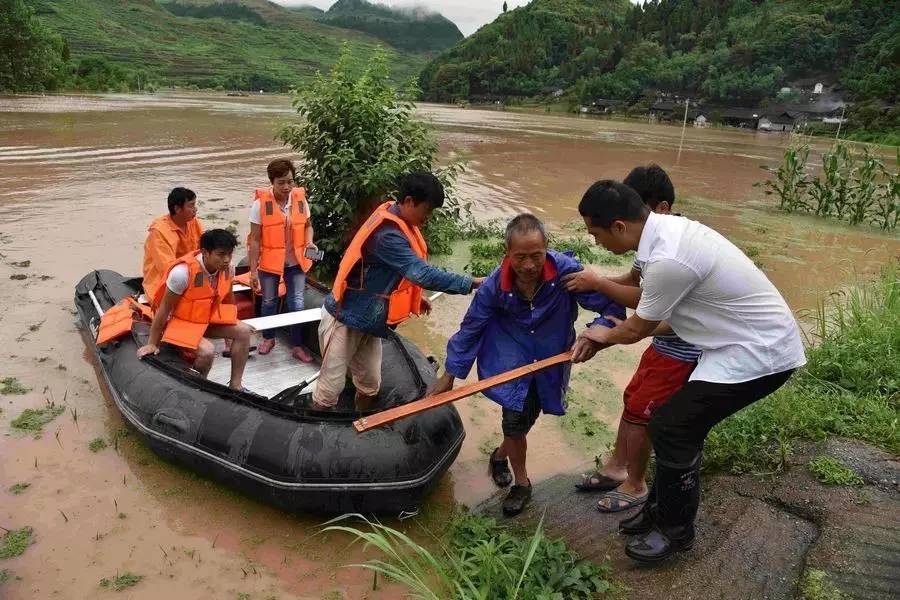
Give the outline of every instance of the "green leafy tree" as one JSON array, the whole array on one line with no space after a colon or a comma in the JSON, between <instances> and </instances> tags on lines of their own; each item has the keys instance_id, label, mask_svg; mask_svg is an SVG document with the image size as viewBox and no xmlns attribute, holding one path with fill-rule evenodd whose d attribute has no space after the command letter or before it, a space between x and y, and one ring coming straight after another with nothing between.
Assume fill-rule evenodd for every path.
<instances>
[{"instance_id":1,"label":"green leafy tree","mask_svg":"<svg viewBox=\"0 0 900 600\"><path fill-rule=\"evenodd\" d=\"M45 28L34 15L34 10L22 0L0 0L0 92L27 92L42 91L54 89L59 85L65 62L63 55L67 50L62 38Z\"/></svg>"},{"instance_id":2,"label":"green leafy tree","mask_svg":"<svg viewBox=\"0 0 900 600\"><path fill-rule=\"evenodd\" d=\"M298 123L286 126L279 134L280 139L303 157L298 164L297 182L308 190L318 246L326 252L322 276L333 273L344 249L358 227L377 205L396 191L395 183L400 174L412 171L432 171L442 180L448 197L443 208L435 213L424 232L432 254L450 252L449 242L460 234L464 210L454 196L453 183L462 166L456 164L437 169L437 143L428 126L415 118L412 99L418 92L411 84L403 95L390 83L386 55L380 50L373 54L361 74L355 68L352 54L346 46L329 76L317 75L312 85L294 95L293 104L301 118Z\"/></svg>"}]
</instances>

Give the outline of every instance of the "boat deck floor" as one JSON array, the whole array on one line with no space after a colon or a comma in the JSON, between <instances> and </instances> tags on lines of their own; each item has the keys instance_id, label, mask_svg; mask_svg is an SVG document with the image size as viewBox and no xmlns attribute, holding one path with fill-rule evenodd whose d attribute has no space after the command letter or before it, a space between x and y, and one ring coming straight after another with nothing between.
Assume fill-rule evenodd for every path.
<instances>
[{"instance_id":1,"label":"boat deck floor","mask_svg":"<svg viewBox=\"0 0 900 600\"><path fill-rule=\"evenodd\" d=\"M311 363L302 363L291 355L291 341L288 332L277 331L276 336L277 343L268 355L260 355L255 350L251 351L242 381L245 388L257 394L270 398L284 390L316 374L320 370L321 362L319 356ZM227 385L230 379L231 362L230 358L223 357L224 340L214 340L216 347L216 358L208 377L212 381ZM316 381L304 389L311 392L316 389ZM253 342L254 346L262 341L260 336Z\"/></svg>"}]
</instances>

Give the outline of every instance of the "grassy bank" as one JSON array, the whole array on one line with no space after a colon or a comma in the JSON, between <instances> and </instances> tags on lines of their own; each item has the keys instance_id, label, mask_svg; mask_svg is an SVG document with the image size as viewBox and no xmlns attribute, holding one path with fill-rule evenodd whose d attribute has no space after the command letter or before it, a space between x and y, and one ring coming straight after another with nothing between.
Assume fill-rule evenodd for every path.
<instances>
[{"instance_id":1,"label":"grassy bank","mask_svg":"<svg viewBox=\"0 0 900 600\"><path fill-rule=\"evenodd\" d=\"M738 473L783 470L795 439L820 440L832 435L859 439L900 455L900 304L900 261L886 266L877 280L834 295L817 310L815 332L807 353L808 365L797 373L788 384L774 394L724 421L711 432L704 451L704 464L707 469Z\"/></svg>"},{"instance_id":2,"label":"grassy bank","mask_svg":"<svg viewBox=\"0 0 900 600\"><path fill-rule=\"evenodd\" d=\"M513 525L500 525L495 519L470 515L461 515L452 520L443 536L433 539L433 550L417 543L403 532L357 515L347 515L331 521L324 531L338 531L350 534L379 552L379 557L360 565L375 572L373 588L377 587L377 575L385 576L408 587L411 597L438 600L453 598L458 600L479 599L506 600L544 598L564 598L568 600L586 600L604 597L622 597L622 589L612 583L610 565L582 561L565 547L563 541L549 539L544 535L542 523L530 534Z\"/></svg>"}]
</instances>

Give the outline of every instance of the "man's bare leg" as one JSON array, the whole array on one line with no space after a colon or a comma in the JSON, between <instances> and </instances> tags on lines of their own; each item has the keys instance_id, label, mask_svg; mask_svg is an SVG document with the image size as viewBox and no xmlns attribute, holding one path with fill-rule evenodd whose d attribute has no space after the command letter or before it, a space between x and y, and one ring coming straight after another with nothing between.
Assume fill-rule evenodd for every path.
<instances>
[{"instance_id":1,"label":"man's bare leg","mask_svg":"<svg viewBox=\"0 0 900 600\"><path fill-rule=\"evenodd\" d=\"M214 338L232 338L231 353L231 375L229 387L239 390L243 390L242 378L248 359L252 329L243 323L239 323L235 325L215 325L207 328L207 336Z\"/></svg>"},{"instance_id":2,"label":"man's bare leg","mask_svg":"<svg viewBox=\"0 0 900 600\"><path fill-rule=\"evenodd\" d=\"M620 432L624 432L625 445L626 447L625 454L627 477L615 490L638 498L648 493L647 485L645 481L651 446L646 427L622 420L620 424ZM611 500L605 497L600 499L599 503L609 509Z\"/></svg>"},{"instance_id":3,"label":"man's bare leg","mask_svg":"<svg viewBox=\"0 0 900 600\"><path fill-rule=\"evenodd\" d=\"M191 367L199 372L205 378L208 376L213 364L215 356L215 347L208 339L202 338L196 351L196 357Z\"/></svg>"},{"instance_id":4,"label":"man's bare leg","mask_svg":"<svg viewBox=\"0 0 900 600\"><path fill-rule=\"evenodd\" d=\"M503 442L496 452L494 458L500 460L508 457L515 480L515 485L521 485L525 486L530 485L526 467L527 443L527 437L523 435L519 437L513 437L505 436Z\"/></svg>"}]
</instances>

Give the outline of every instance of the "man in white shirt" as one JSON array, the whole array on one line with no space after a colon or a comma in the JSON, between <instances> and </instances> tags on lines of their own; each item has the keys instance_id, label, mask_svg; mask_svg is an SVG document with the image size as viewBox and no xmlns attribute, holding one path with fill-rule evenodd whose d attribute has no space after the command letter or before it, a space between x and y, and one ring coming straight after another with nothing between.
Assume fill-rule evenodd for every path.
<instances>
[{"instance_id":1,"label":"man in white shirt","mask_svg":"<svg viewBox=\"0 0 900 600\"><path fill-rule=\"evenodd\" d=\"M708 227L680 216L652 214L635 191L621 183L606 180L595 183L585 194L578 208L596 242L618 255L635 249L638 260L644 263L641 299L634 315L613 329L591 328L578 338L573 350L573 362L588 360L600 349L613 345L634 343L651 335L664 320L678 336L702 350L702 356L686 384L658 409L647 427L656 455L657 468L651 496L641 513L619 525L623 532L637 535L626 544L626 553L636 561L654 563L692 546L695 537L693 525L699 503L699 472L703 442L711 428L725 418L782 387L795 369L806 364L800 331L787 304L765 275L737 247Z\"/></svg>"}]
</instances>

